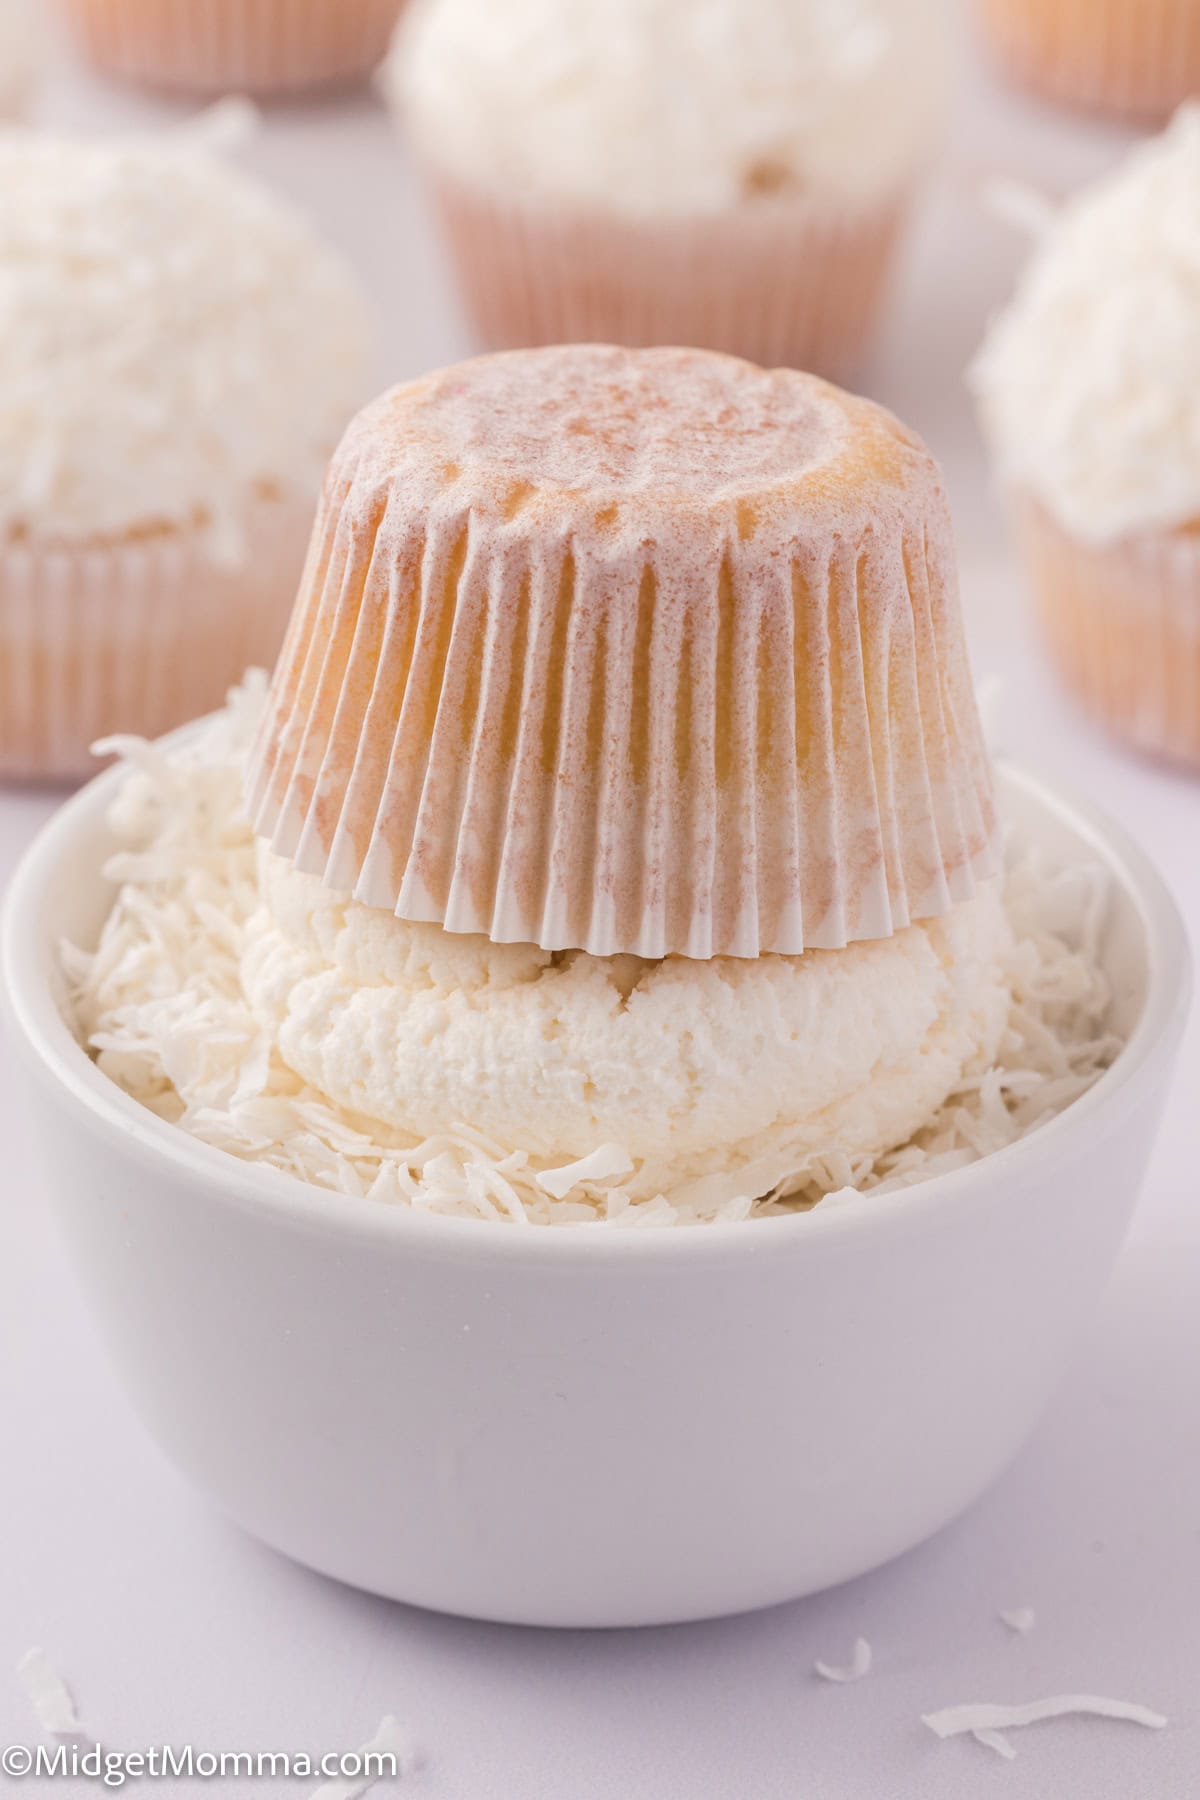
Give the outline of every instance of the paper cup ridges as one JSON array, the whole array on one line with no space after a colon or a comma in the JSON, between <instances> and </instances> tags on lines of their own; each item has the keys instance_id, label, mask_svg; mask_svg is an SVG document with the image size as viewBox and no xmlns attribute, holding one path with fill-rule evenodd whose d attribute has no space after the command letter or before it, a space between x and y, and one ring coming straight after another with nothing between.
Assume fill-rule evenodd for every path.
<instances>
[{"instance_id":1,"label":"paper cup ridges","mask_svg":"<svg viewBox=\"0 0 1200 1800\"><path fill-rule=\"evenodd\" d=\"M622 345L690 344L732 353L766 364L785 364L843 378L861 362L878 320L910 196L905 191L865 206L801 197L688 220L632 220L514 204L436 174L432 178L437 210L475 333L483 348L497 349L600 340Z\"/></svg>"},{"instance_id":2,"label":"paper cup ridges","mask_svg":"<svg viewBox=\"0 0 1200 1800\"><path fill-rule=\"evenodd\" d=\"M1037 502L1022 496L1016 508L1017 528L1046 641L1062 680L1092 717L1113 733L1149 753L1200 769L1200 533L1196 528L1131 536L1112 544L1090 545L1071 537Z\"/></svg>"},{"instance_id":3,"label":"paper cup ridges","mask_svg":"<svg viewBox=\"0 0 1200 1800\"><path fill-rule=\"evenodd\" d=\"M35 539L0 542L0 779L74 780L95 771L92 742L118 733L155 737L219 706L249 666L270 664L283 638L313 513L311 501L260 502L249 509L244 524L247 554L244 564L214 568L202 533L169 530L89 545L43 543Z\"/></svg>"},{"instance_id":4,"label":"paper cup ridges","mask_svg":"<svg viewBox=\"0 0 1200 1800\"><path fill-rule=\"evenodd\" d=\"M366 79L384 56L403 0L59 0L68 23L89 60L104 73L134 82L197 95L243 92L263 94L294 92Z\"/></svg>"},{"instance_id":5,"label":"paper cup ridges","mask_svg":"<svg viewBox=\"0 0 1200 1800\"><path fill-rule=\"evenodd\" d=\"M1200 11L1193 0L982 0L983 22L997 60L1018 81L1051 99L1121 117L1165 119L1178 105L1200 91Z\"/></svg>"},{"instance_id":6,"label":"paper cup ridges","mask_svg":"<svg viewBox=\"0 0 1200 1800\"><path fill-rule=\"evenodd\" d=\"M335 458L247 787L254 828L298 867L369 904L505 941L642 956L789 953L882 935L966 899L997 864L990 775L962 639L950 529L938 471L922 445L882 410L811 377L696 351L578 346L481 358L392 391L356 419Z\"/></svg>"}]
</instances>

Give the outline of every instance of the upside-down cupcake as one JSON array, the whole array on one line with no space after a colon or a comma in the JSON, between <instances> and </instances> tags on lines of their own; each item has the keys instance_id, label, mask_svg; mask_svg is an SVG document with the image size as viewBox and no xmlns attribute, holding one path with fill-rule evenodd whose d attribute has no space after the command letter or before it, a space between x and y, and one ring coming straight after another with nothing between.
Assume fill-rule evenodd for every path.
<instances>
[{"instance_id":1,"label":"upside-down cupcake","mask_svg":"<svg viewBox=\"0 0 1200 1800\"><path fill-rule=\"evenodd\" d=\"M1012 497L1019 535L1051 654L1065 683L1098 720L1147 751L1200 765L1200 305L1196 302L1200 260L1200 109L1188 107L1162 137L1138 148L1118 171L1069 202L1048 227L1009 307L995 320L971 374L1000 473Z\"/></svg>"},{"instance_id":2,"label":"upside-down cupcake","mask_svg":"<svg viewBox=\"0 0 1200 1800\"><path fill-rule=\"evenodd\" d=\"M903 219L938 129L944 92L943 23L938 0L866 0L841 8L779 0L543 0L437 0L402 25L389 69L389 86L432 187L444 231L479 338L493 348L575 341L694 344L840 375L857 363L875 323Z\"/></svg>"},{"instance_id":3,"label":"upside-down cupcake","mask_svg":"<svg viewBox=\"0 0 1200 1800\"><path fill-rule=\"evenodd\" d=\"M217 704L250 662L271 661L298 583L324 462L364 389L370 336L365 306L348 271L284 205L187 139L153 145L79 142L15 134L0 145L0 774L64 777L85 772L92 740L120 729L154 734Z\"/></svg>"},{"instance_id":4,"label":"upside-down cupcake","mask_svg":"<svg viewBox=\"0 0 1200 1800\"><path fill-rule=\"evenodd\" d=\"M74 36L95 68L120 79L196 95L290 93L363 81L383 58L403 0L58 0Z\"/></svg>"},{"instance_id":5,"label":"upside-down cupcake","mask_svg":"<svg viewBox=\"0 0 1200 1800\"><path fill-rule=\"evenodd\" d=\"M1163 119L1180 103L1200 91L1200 9L1195 0L981 0L984 26L998 61L1018 81L1051 99L1115 115Z\"/></svg>"}]
</instances>

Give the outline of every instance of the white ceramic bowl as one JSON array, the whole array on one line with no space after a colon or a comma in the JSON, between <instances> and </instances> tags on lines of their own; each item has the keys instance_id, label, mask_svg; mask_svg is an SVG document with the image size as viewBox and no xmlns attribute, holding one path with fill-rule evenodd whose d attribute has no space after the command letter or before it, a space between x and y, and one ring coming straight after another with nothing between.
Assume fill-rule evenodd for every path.
<instances>
[{"instance_id":1,"label":"white ceramic bowl","mask_svg":"<svg viewBox=\"0 0 1200 1800\"><path fill-rule=\"evenodd\" d=\"M800 1216L675 1231L552 1230L419 1216L337 1196L208 1148L142 1110L94 1068L64 1023L54 947L63 936L93 942L112 895L99 872L110 843L104 815L120 773L104 775L65 806L29 852L8 894L2 929L3 976L50 1194L112 1360L147 1427L175 1462L247 1529L308 1565L382 1594L478 1618L562 1626L614 1626L684 1620L778 1603L861 1573L913 1545L961 1511L1005 1465L1043 1407L1106 1280L1133 1209L1184 1021L1190 976L1180 917L1154 871L1124 835L1010 770L1003 779L1006 810L1035 841L1104 863L1114 880L1105 951L1127 1049L1084 1099L1033 1136L974 1166L907 1191Z\"/></svg>"}]
</instances>

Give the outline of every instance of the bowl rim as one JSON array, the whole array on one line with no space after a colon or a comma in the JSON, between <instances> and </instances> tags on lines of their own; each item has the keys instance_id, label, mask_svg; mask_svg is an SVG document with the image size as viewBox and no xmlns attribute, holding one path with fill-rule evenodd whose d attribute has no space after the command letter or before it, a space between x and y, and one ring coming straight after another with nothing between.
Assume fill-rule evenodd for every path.
<instances>
[{"instance_id":1,"label":"bowl rim","mask_svg":"<svg viewBox=\"0 0 1200 1800\"><path fill-rule=\"evenodd\" d=\"M1148 963L1147 992L1137 1024L1115 1061L1085 1094L1030 1135L961 1168L891 1192L802 1213L684 1228L553 1228L415 1211L322 1188L265 1164L244 1161L161 1120L101 1072L78 1042L58 1007L40 931L41 901L61 863L84 832L99 823L127 771L122 763L104 770L64 803L42 827L17 863L0 906L0 1009L25 1060L87 1124L139 1161L212 1187L213 1198L278 1222L337 1237L364 1238L485 1258L582 1256L599 1260L769 1253L788 1241L826 1243L868 1232L906 1229L951 1205L959 1210L994 1189L997 1173L1018 1181L1026 1170L1044 1174L1087 1142L1095 1115L1133 1087L1156 1053L1169 1061L1181 1038L1191 997L1192 956L1179 906L1152 861L1129 834L1093 804L1063 792L1005 756L995 760L1001 783L1017 789L1091 847L1125 891L1140 920ZM159 740L165 747L188 739L206 724L200 719Z\"/></svg>"}]
</instances>

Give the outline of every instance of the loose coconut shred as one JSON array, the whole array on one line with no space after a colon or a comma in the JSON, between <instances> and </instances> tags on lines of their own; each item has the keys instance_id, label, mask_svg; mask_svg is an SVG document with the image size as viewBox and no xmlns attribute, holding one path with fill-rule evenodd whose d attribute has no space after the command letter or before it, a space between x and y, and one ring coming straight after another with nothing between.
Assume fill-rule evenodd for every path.
<instances>
[{"instance_id":1,"label":"loose coconut shred","mask_svg":"<svg viewBox=\"0 0 1200 1800\"><path fill-rule=\"evenodd\" d=\"M52 1735L61 1737L82 1735L82 1728L70 1690L45 1651L37 1646L24 1653L17 1666L18 1678L30 1700L41 1728Z\"/></svg>"},{"instance_id":2,"label":"loose coconut shred","mask_svg":"<svg viewBox=\"0 0 1200 1800\"><path fill-rule=\"evenodd\" d=\"M105 870L119 891L94 954L67 944L61 951L80 1033L104 1073L147 1108L206 1143L336 1192L429 1212L527 1224L676 1225L798 1211L896 1189L972 1163L1028 1134L1076 1100L1111 1062L1121 1043L1104 1025L1110 993L1097 958L1107 879L1096 866L1047 871L1030 850L1010 846L1005 899L1016 939L1006 967L1013 994L1009 1025L996 1066L969 1072L930 1123L903 1147L874 1158L850 1158L832 1144L771 1193L686 1208L665 1195L633 1203L621 1185L632 1165L617 1145L562 1171L462 1125L423 1142L334 1107L284 1064L241 993L239 962L247 922L259 905L255 843L241 804L241 763L263 705L264 679L256 674L231 695L227 709L185 745L166 750L137 739L114 739L99 748L126 758L130 771L109 816L122 845Z\"/></svg>"}]
</instances>

